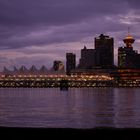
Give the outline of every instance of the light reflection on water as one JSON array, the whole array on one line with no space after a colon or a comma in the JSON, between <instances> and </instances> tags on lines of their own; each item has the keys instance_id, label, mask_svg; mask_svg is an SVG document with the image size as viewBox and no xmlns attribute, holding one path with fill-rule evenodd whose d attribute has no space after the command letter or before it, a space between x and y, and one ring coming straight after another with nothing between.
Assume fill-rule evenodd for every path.
<instances>
[{"instance_id":1,"label":"light reflection on water","mask_svg":"<svg viewBox=\"0 0 140 140\"><path fill-rule=\"evenodd\" d=\"M55 127L64 128L85 128L104 127L102 126L109 127L117 127L121 128L132 127L136 127L140 128L140 88L92 88L70 89L67 91L61 91L57 88L51 89L29 89L23 88L21 89L0 89L0 126L36 127L43 127L47 128L50 127L57 128Z\"/></svg>"}]
</instances>

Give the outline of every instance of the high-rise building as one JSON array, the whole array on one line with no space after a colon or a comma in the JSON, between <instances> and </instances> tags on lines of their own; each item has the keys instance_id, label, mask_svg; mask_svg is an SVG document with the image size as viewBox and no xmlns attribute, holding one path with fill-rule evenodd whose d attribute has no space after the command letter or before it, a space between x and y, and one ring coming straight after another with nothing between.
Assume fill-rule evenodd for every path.
<instances>
[{"instance_id":1,"label":"high-rise building","mask_svg":"<svg viewBox=\"0 0 140 140\"><path fill-rule=\"evenodd\" d=\"M53 66L53 70L56 71L64 70L64 65L62 61L54 61Z\"/></svg>"},{"instance_id":2,"label":"high-rise building","mask_svg":"<svg viewBox=\"0 0 140 140\"><path fill-rule=\"evenodd\" d=\"M100 36L95 38L95 43L96 59L96 65L103 68L109 68L114 66L114 39L109 37L110 36L106 36L102 34Z\"/></svg>"},{"instance_id":3,"label":"high-rise building","mask_svg":"<svg viewBox=\"0 0 140 140\"><path fill-rule=\"evenodd\" d=\"M71 70L74 70L76 67L76 55L72 53L66 53L66 74L70 75Z\"/></svg>"},{"instance_id":4,"label":"high-rise building","mask_svg":"<svg viewBox=\"0 0 140 140\"><path fill-rule=\"evenodd\" d=\"M81 49L81 56L79 64L79 68L86 69L90 69L94 67L96 65L95 60L95 49L87 49L85 45L83 49Z\"/></svg>"},{"instance_id":5,"label":"high-rise building","mask_svg":"<svg viewBox=\"0 0 140 140\"><path fill-rule=\"evenodd\" d=\"M118 67L121 68L140 68L140 60L139 62L140 58L140 54L138 54L138 51L134 50L133 49L132 43L133 44L135 40L129 33L124 40L123 40L125 44L125 46L123 47L119 47L118 50Z\"/></svg>"}]
</instances>

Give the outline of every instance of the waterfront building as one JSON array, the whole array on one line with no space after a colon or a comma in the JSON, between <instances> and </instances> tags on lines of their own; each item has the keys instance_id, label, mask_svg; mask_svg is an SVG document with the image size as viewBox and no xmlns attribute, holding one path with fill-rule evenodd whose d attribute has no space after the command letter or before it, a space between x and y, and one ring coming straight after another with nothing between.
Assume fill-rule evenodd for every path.
<instances>
[{"instance_id":1,"label":"waterfront building","mask_svg":"<svg viewBox=\"0 0 140 140\"><path fill-rule=\"evenodd\" d=\"M18 71L17 67L15 65L13 68L13 73L17 73Z\"/></svg>"},{"instance_id":2,"label":"waterfront building","mask_svg":"<svg viewBox=\"0 0 140 140\"><path fill-rule=\"evenodd\" d=\"M123 47L119 47L118 50L118 67L121 68L140 68L140 55L137 50L133 50L133 46L132 45L134 42L135 40L129 33L124 40L123 40L125 44L125 46Z\"/></svg>"},{"instance_id":3,"label":"waterfront building","mask_svg":"<svg viewBox=\"0 0 140 140\"><path fill-rule=\"evenodd\" d=\"M29 68L29 73L33 75L38 74L38 71L36 67L34 66L36 65L32 65L30 69Z\"/></svg>"},{"instance_id":4,"label":"waterfront building","mask_svg":"<svg viewBox=\"0 0 140 140\"><path fill-rule=\"evenodd\" d=\"M100 68L98 69L103 69L107 68L108 69L116 67L114 65L114 39L108 36L101 34L100 36L95 38L95 49L87 49L85 45L84 47L81 51L81 59L80 57L78 68L81 69L86 69L84 70L91 69L95 69Z\"/></svg>"},{"instance_id":5,"label":"waterfront building","mask_svg":"<svg viewBox=\"0 0 140 140\"><path fill-rule=\"evenodd\" d=\"M3 74L7 75L11 75L12 72L8 69L5 67L4 66L2 73Z\"/></svg>"},{"instance_id":6,"label":"waterfront building","mask_svg":"<svg viewBox=\"0 0 140 140\"><path fill-rule=\"evenodd\" d=\"M53 70L56 71L63 70L64 72L64 65L62 61L55 60L53 64Z\"/></svg>"},{"instance_id":7,"label":"waterfront building","mask_svg":"<svg viewBox=\"0 0 140 140\"><path fill-rule=\"evenodd\" d=\"M18 73L18 74L22 74L20 75L24 74L28 74L29 72L29 70L23 65L19 68Z\"/></svg>"},{"instance_id":8,"label":"waterfront building","mask_svg":"<svg viewBox=\"0 0 140 140\"><path fill-rule=\"evenodd\" d=\"M72 53L66 53L66 74L70 75L71 70L74 70L76 67L76 55Z\"/></svg>"},{"instance_id":9,"label":"waterfront building","mask_svg":"<svg viewBox=\"0 0 140 140\"><path fill-rule=\"evenodd\" d=\"M42 66L41 67L39 71L39 74L42 75L47 74L47 70L48 71L46 67L44 65Z\"/></svg>"},{"instance_id":10,"label":"waterfront building","mask_svg":"<svg viewBox=\"0 0 140 140\"><path fill-rule=\"evenodd\" d=\"M96 59L96 64L98 67L105 68L109 68L114 67L114 39L109 37L110 36L108 36L101 34L100 36L95 38L95 43Z\"/></svg>"},{"instance_id":11,"label":"waterfront building","mask_svg":"<svg viewBox=\"0 0 140 140\"><path fill-rule=\"evenodd\" d=\"M81 57L79 61L79 68L84 69L90 69L96 66L95 56L96 54L95 53L95 49L87 49L85 45L83 49L81 49Z\"/></svg>"}]
</instances>

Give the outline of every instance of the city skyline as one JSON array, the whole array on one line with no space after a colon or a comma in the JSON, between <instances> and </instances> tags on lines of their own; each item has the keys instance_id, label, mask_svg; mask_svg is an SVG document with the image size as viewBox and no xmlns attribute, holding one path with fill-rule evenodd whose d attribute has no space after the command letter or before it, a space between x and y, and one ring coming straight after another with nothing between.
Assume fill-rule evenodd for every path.
<instances>
[{"instance_id":1,"label":"city skyline","mask_svg":"<svg viewBox=\"0 0 140 140\"><path fill-rule=\"evenodd\" d=\"M130 32L136 40L134 46L133 44L135 50L140 50L139 47L140 38L139 33L140 16L139 15L140 12L139 7L139 1L133 0L120 0L122 1L108 0L107 2L100 0L79 0L75 1L61 0L50 0L52 1L44 0L39 1L27 0L22 1L18 0L15 0L12 2L8 0L0 0L0 63L0 67L2 71L4 65L5 66L11 69L14 65L18 67L25 65L26 67L30 67L33 65L40 67L44 65L49 68L51 67L54 60L61 60L65 63L65 53L70 52L75 53L77 57L77 62L79 61L80 51L85 44L90 50L90 48L94 49L94 37L95 37L102 33L111 36L115 39L115 43L114 47L115 53L115 64L117 64L117 51L118 47L124 46L123 41L122 41L127 34L127 28L130 27Z\"/></svg>"},{"instance_id":2,"label":"city skyline","mask_svg":"<svg viewBox=\"0 0 140 140\"><path fill-rule=\"evenodd\" d=\"M21 64L19 67L15 66L15 65L11 68L13 69L8 69L5 65L3 68L1 72L7 73L12 72L22 71L26 72L26 71L30 72L37 71L39 72L43 67L43 69L45 68L48 72L58 71L58 72L62 70L63 72L68 70L68 72L71 68L70 69L67 67L73 67L73 69L93 69L96 67L105 68L110 67L110 68L115 66L116 67L120 67L119 64L119 58L118 58L118 63L117 65L114 61L115 56L114 55L114 38L106 35L105 34L101 34L94 38L94 47L89 49L85 45L83 49L81 49L81 57L79 57L79 61L76 62L76 54L71 52L67 52L65 57L65 64L63 61L56 59L55 58L51 66L52 67L47 67L44 65L39 66L41 67L35 67L37 66L33 64L32 63L30 67L26 67L26 66ZM130 47L126 45L130 45L132 50L137 53L138 53L138 50L133 50L133 46L131 46L131 44L129 40L132 39L133 41L132 45L135 41L135 39L131 36L129 32L129 27L127 36L123 39L124 45L120 47L118 47L118 52L121 47L128 48L128 51ZM75 58L70 58L69 62L67 64L67 59L68 59L67 55L74 55ZM130 64L132 58L130 58ZM74 66L71 66L71 64L73 65L74 63ZM119 53L118 54L117 58L118 56L119 57ZM134 58L136 57L134 56L133 56ZM135 58L138 59L140 58ZM126 39L126 43L125 41ZM106 62L105 60L106 58ZM80 53L80 50L79 51Z\"/></svg>"}]
</instances>

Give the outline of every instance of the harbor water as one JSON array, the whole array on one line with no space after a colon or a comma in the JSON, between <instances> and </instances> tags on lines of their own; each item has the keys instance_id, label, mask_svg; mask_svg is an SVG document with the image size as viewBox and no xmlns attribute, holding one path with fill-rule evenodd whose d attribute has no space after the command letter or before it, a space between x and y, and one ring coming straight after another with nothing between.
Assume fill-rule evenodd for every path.
<instances>
[{"instance_id":1,"label":"harbor water","mask_svg":"<svg viewBox=\"0 0 140 140\"><path fill-rule=\"evenodd\" d=\"M64 91L57 88L4 88L0 90L0 126L17 127L27 127L50 128L83 128L81 129L100 127L131 128L140 128L140 88L71 88L68 90Z\"/></svg>"}]
</instances>

